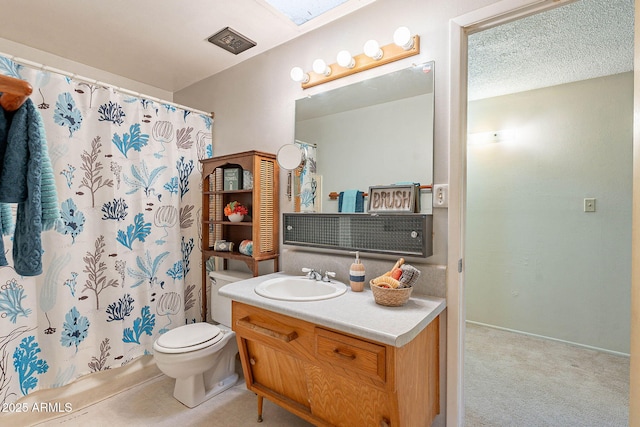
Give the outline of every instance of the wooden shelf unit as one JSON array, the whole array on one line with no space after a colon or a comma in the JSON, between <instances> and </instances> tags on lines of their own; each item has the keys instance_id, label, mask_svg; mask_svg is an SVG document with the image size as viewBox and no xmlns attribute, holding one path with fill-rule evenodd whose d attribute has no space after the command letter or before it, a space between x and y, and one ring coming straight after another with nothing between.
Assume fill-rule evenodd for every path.
<instances>
[{"instance_id":1,"label":"wooden shelf unit","mask_svg":"<svg viewBox=\"0 0 640 427\"><path fill-rule=\"evenodd\" d=\"M203 312L206 319L207 296L206 291L208 278L206 268L206 262L211 257L216 257L222 260L224 269L226 269L228 260L239 260L245 262L255 277L259 275L259 262L269 260L274 261L274 271L278 271L279 249L279 168L275 154L256 151L247 151L239 153L221 156L200 160L202 168L202 235L201 248L202 256ZM223 181L223 168L236 164L253 175L253 185L251 189L224 190ZM249 209L249 213L242 222L235 223L228 220L223 212L224 206L233 201L238 201ZM225 240L233 243L233 251L227 252L213 250L216 240ZM239 245L244 240L253 240L253 255L249 256L239 253Z\"/></svg>"}]
</instances>

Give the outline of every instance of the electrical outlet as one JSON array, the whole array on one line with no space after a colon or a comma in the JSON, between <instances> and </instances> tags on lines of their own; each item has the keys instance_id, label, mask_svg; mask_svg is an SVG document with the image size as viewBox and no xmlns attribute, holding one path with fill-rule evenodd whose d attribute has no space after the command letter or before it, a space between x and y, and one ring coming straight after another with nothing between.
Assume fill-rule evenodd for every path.
<instances>
[{"instance_id":1,"label":"electrical outlet","mask_svg":"<svg viewBox=\"0 0 640 427\"><path fill-rule=\"evenodd\" d=\"M433 199L433 207L442 208L448 208L448 184L434 184Z\"/></svg>"}]
</instances>

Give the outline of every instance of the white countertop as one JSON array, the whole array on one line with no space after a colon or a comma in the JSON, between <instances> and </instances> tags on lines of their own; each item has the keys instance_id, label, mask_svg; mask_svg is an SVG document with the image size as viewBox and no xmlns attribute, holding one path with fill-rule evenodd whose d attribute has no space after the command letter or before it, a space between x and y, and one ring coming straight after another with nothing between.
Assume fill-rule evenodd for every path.
<instances>
[{"instance_id":1,"label":"white countertop","mask_svg":"<svg viewBox=\"0 0 640 427\"><path fill-rule=\"evenodd\" d=\"M271 299L258 295L254 290L259 283L272 278L288 276L282 273L274 273L224 285L219 290L219 294L234 300L330 328L385 344L401 347L409 342L446 308L446 299L413 294L407 303L400 307L387 307L375 303L371 290L366 287L363 292L352 292L349 287L346 293L334 298L316 301L294 302Z\"/></svg>"}]
</instances>

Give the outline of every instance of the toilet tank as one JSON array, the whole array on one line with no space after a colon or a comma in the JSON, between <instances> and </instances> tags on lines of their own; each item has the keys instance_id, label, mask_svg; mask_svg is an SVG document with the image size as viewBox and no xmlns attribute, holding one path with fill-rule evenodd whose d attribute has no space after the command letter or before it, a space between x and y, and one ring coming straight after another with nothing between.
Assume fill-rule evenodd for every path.
<instances>
[{"instance_id":1,"label":"toilet tank","mask_svg":"<svg viewBox=\"0 0 640 427\"><path fill-rule=\"evenodd\" d=\"M231 299L220 295L218 293L219 288L227 284L253 277L253 275L249 272L230 270L222 270L220 271L213 271L209 273L210 283L211 283L210 300L211 319L216 322L231 328Z\"/></svg>"}]
</instances>

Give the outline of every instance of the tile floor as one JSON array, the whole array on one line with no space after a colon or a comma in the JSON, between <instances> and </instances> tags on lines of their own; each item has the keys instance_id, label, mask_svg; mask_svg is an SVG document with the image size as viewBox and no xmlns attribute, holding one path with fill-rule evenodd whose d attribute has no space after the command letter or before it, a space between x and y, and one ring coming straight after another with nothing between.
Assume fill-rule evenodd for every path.
<instances>
[{"instance_id":1,"label":"tile floor","mask_svg":"<svg viewBox=\"0 0 640 427\"><path fill-rule=\"evenodd\" d=\"M188 408L172 397L174 381L166 376L159 376L109 398L59 418L33 425L40 426L90 426L95 427L110 426L149 426L168 427L185 426L232 427L249 426L264 427L275 426L282 427L286 426L297 427L310 426L312 425L265 399L263 410L263 423L257 423L257 406L255 394L247 390L243 382L239 382L237 385L194 408Z\"/></svg>"},{"instance_id":2,"label":"tile floor","mask_svg":"<svg viewBox=\"0 0 640 427\"><path fill-rule=\"evenodd\" d=\"M263 409L263 423L257 423L257 398L255 394L247 390L242 376L236 385L194 408L189 408L173 398L174 380L161 373L149 357L145 356L127 367L87 375L66 387L37 391L16 402L31 408L45 402L58 402L60 406L71 405L71 411L31 411L24 413L0 414L0 426L24 427L31 426L111 427L115 426L140 427L144 426L173 427L243 427L247 426L264 427L308 427L312 425L265 399Z\"/></svg>"}]
</instances>

